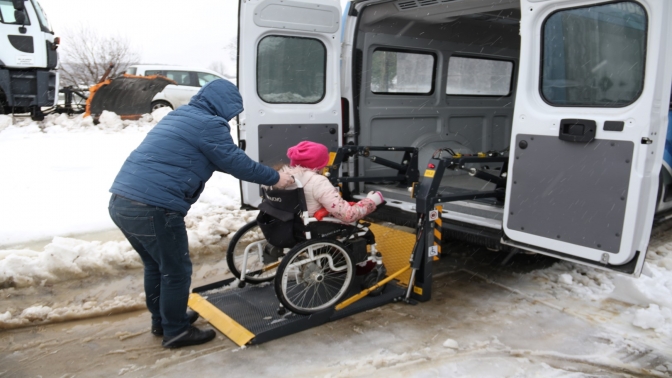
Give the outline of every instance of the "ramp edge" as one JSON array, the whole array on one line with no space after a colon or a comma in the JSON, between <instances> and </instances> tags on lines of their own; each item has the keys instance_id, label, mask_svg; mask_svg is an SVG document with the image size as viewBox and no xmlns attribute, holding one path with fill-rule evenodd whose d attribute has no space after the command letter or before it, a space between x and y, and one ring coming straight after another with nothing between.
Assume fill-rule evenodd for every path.
<instances>
[{"instance_id":1,"label":"ramp edge","mask_svg":"<svg viewBox=\"0 0 672 378\"><path fill-rule=\"evenodd\" d=\"M194 293L189 295L188 306L195 311L231 340L239 346L243 346L250 342L255 336L255 335L231 318L198 294Z\"/></svg>"}]
</instances>

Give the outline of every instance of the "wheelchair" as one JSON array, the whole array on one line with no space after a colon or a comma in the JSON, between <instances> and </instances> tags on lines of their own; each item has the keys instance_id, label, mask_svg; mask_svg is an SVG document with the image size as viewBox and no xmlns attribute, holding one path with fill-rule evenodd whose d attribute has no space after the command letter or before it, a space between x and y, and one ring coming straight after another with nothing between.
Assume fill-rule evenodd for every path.
<instances>
[{"instance_id":1,"label":"wheelchair","mask_svg":"<svg viewBox=\"0 0 672 378\"><path fill-rule=\"evenodd\" d=\"M310 218L308 213L302 184L296 179L297 189L287 190L262 189L263 202L259 205L260 213L256 220L248 223L236 232L230 242L227 252L227 264L232 274L239 279L239 287L244 287L247 282L255 284L273 281L277 298L285 309L298 314L308 315L334 306L349 293L355 282L359 282L362 288L371 287L384 278L386 273L381 254L376 250L375 237L369 229L370 223L360 221L349 224L329 216L323 209ZM382 292L384 285L369 294L376 295Z\"/></svg>"}]
</instances>

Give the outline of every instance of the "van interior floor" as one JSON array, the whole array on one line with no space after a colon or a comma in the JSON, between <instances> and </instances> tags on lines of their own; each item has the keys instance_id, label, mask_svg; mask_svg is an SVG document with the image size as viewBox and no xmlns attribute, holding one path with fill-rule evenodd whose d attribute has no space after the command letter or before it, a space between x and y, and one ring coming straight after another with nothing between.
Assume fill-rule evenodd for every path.
<instances>
[{"instance_id":1,"label":"van interior floor","mask_svg":"<svg viewBox=\"0 0 672 378\"><path fill-rule=\"evenodd\" d=\"M473 217L483 218L491 228L500 228L503 217L504 202L493 198L480 199L463 201L457 201L443 204L443 214L444 218L459 220L471 219ZM442 195L447 196L451 194L461 194L476 191L490 191L495 189L495 184L471 176L466 175L451 175L443 178L439 191ZM367 184L364 192L373 191L380 191L391 206L400 205L404 203L415 203L415 200L411 198L408 188L404 187L400 187L394 184Z\"/></svg>"}]
</instances>

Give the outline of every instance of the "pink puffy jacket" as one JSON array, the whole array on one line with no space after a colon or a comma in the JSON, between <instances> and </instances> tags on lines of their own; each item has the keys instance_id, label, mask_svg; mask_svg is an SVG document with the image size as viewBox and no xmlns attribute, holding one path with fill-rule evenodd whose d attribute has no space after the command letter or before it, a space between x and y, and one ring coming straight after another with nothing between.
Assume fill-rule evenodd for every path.
<instances>
[{"instance_id":1,"label":"pink puffy jacket","mask_svg":"<svg viewBox=\"0 0 672 378\"><path fill-rule=\"evenodd\" d=\"M297 166L283 166L280 171L288 173L298 179L303 185L308 211L311 216L323 206L334 217L342 221L350 223L358 220L362 218L375 210L376 206L372 199L365 198L352 205L342 199L337 188L332 185L327 178L313 170ZM285 189L293 189L297 186L294 183Z\"/></svg>"}]
</instances>

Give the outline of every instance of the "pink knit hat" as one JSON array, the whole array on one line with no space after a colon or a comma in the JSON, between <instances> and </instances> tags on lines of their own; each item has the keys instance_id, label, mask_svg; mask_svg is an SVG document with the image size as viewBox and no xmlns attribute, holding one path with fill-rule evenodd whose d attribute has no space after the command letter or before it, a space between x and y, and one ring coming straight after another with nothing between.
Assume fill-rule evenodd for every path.
<instances>
[{"instance_id":1,"label":"pink knit hat","mask_svg":"<svg viewBox=\"0 0 672 378\"><path fill-rule=\"evenodd\" d=\"M289 157L291 166L299 166L311 169L320 169L325 167L329 161L329 155L328 148L324 145L318 143L307 141L303 141L287 150L287 156Z\"/></svg>"}]
</instances>

